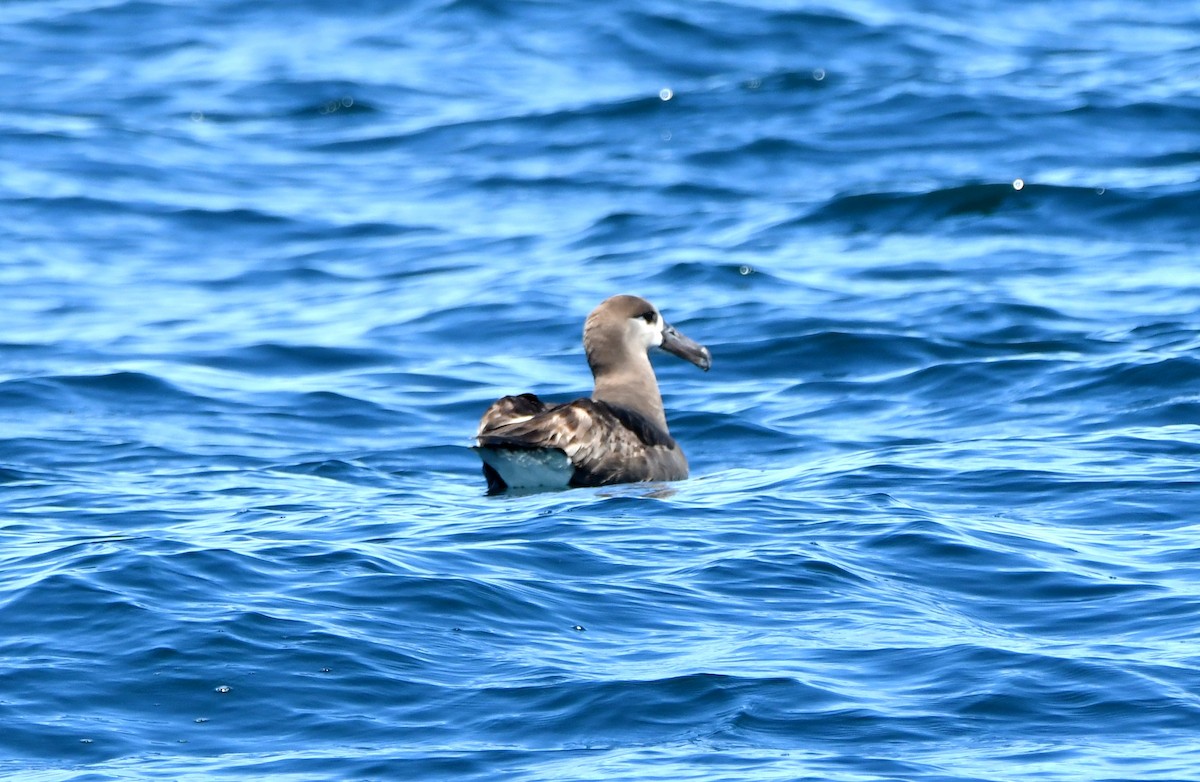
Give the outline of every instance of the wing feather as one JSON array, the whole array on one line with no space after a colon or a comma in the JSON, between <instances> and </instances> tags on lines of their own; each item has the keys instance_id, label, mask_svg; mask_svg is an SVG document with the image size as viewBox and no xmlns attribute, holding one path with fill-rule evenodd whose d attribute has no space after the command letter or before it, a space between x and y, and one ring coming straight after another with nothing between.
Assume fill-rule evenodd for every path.
<instances>
[{"instance_id":1,"label":"wing feather","mask_svg":"<svg viewBox=\"0 0 1200 782\"><path fill-rule=\"evenodd\" d=\"M687 476L686 460L669 434L633 411L590 399L580 399L563 405L549 406L530 393L516 397L506 397L498 401L483 415L477 440L480 447L516 449L559 449L566 455L575 469L570 485L591 486L653 480L677 480Z\"/></svg>"},{"instance_id":2,"label":"wing feather","mask_svg":"<svg viewBox=\"0 0 1200 782\"><path fill-rule=\"evenodd\" d=\"M631 411L601 402L586 400L594 413L597 426L596 436L586 440L586 447L581 447L573 460L577 469L573 480L576 485L590 486L656 480L674 480L687 477L686 460L671 438L647 420Z\"/></svg>"},{"instance_id":3,"label":"wing feather","mask_svg":"<svg viewBox=\"0 0 1200 782\"><path fill-rule=\"evenodd\" d=\"M515 396L505 396L493 403L485 412L480 421L477 436L481 436L486 433L523 420L527 420L546 411L549 407L534 394L527 393Z\"/></svg>"}]
</instances>

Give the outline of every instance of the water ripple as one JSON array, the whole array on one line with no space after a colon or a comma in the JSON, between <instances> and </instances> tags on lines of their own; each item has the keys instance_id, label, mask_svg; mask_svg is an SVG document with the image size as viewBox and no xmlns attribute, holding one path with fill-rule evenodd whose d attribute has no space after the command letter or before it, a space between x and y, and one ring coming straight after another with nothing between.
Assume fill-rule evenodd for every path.
<instances>
[{"instance_id":1,"label":"water ripple","mask_svg":"<svg viewBox=\"0 0 1200 782\"><path fill-rule=\"evenodd\" d=\"M190 6L143 0L52 0L5 4L7 94L0 120L0 235L12 238L0 267L0 613L5 623L0 775L45 780L213 777L467 779L1186 779L1198 766L1200 575L1194 556L1200 326L1194 236L1197 187L1194 9L1181 3L1148 16L1117 4L1065 0L1050 10L967 2L953 17L910 3L793 10L746 2L585 6L467 0L253 7L240 0ZM592 383L579 340L584 315L615 292L644 294L715 355L710 373L654 355L671 427L692 465L689 481L489 497L470 441L480 414L498 395L533 391L557 402L587 394Z\"/></svg>"}]
</instances>

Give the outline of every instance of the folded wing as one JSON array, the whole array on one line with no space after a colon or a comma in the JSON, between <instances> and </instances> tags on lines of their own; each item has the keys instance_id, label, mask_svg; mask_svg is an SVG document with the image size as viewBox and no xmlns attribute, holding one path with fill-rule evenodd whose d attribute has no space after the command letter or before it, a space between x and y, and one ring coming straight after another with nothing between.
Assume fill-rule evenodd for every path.
<instances>
[{"instance_id":1,"label":"folded wing","mask_svg":"<svg viewBox=\"0 0 1200 782\"><path fill-rule=\"evenodd\" d=\"M505 487L595 486L616 483L656 480L677 480L687 476L686 461L670 435L636 413L607 403L584 399L561 405L547 405L531 393L501 398L484 413L477 436L478 447L491 492L503 491ZM560 452L566 461L554 454L545 452Z\"/></svg>"}]
</instances>

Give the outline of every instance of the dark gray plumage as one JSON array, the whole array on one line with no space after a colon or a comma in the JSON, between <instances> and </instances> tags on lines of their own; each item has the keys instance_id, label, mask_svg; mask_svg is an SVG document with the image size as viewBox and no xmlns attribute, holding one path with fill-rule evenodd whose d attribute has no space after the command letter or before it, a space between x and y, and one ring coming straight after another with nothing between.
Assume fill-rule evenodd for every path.
<instances>
[{"instance_id":1,"label":"dark gray plumage","mask_svg":"<svg viewBox=\"0 0 1200 782\"><path fill-rule=\"evenodd\" d=\"M708 349L688 339L664 321L654 306L640 297L619 294L604 301L588 316L584 329L584 347L596 384L591 398L550 406L531 394L502 397L485 412L478 427L476 452L481 456L489 493L500 493L509 488L564 488L570 486L595 486L628 482L680 480L688 476L687 460L669 432L656 379L646 352L656 345L707 370L712 363Z\"/></svg>"}]
</instances>

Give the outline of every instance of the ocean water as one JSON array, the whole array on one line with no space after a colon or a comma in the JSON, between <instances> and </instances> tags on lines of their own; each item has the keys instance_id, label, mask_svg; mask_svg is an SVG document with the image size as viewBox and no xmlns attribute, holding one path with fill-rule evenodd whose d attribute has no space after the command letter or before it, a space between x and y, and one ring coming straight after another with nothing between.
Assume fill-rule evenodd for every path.
<instances>
[{"instance_id":1,"label":"ocean water","mask_svg":"<svg viewBox=\"0 0 1200 782\"><path fill-rule=\"evenodd\" d=\"M38 782L132 780L1196 780L1200 768L1200 4L1053 0L1037 3L728 0L571 3L536 1L6 0L0 13L0 399L0 777ZM655 358L671 426L693 465L688 481L487 498L471 439L480 413L499 395L529 391L562 401L591 389L579 341L582 319L602 298L621 291L644 295L715 356L708 374L666 355Z\"/></svg>"}]
</instances>

